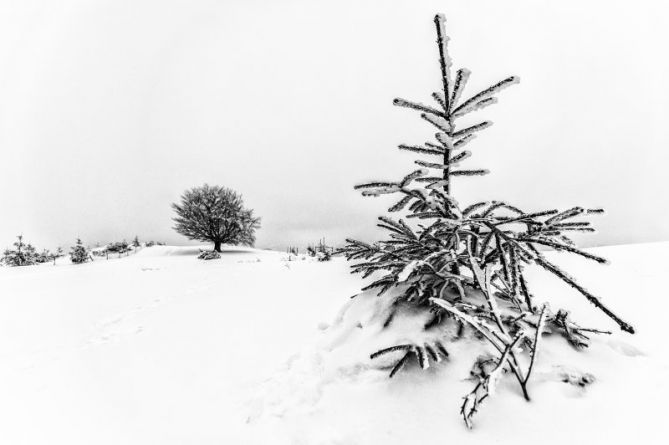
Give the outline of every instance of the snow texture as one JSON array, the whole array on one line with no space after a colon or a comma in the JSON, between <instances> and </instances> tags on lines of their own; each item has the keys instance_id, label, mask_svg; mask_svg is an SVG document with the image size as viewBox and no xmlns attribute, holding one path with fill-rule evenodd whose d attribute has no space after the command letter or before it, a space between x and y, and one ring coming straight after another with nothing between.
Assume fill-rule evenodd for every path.
<instances>
[{"instance_id":1,"label":"snow texture","mask_svg":"<svg viewBox=\"0 0 669 445\"><path fill-rule=\"evenodd\" d=\"M439 328L423 330L428 317L424 311L400 311L384 329L392 309L392 298L357 293L362 283L348 272L348 266L340 257L324 263L305 256L243 248L227 248L219 261L198 261L199 248L154 246L127 257L102 259L79 265L62 264L0 269L0 444L151 444L390 444L538 444L593 443L656 443L666 424L664 405L669 395L666 377L669 368L662 323L669 306L665 294L669 243L592 248L589 252L611 258L607 267L554 253L546 255L553 261L574 271L611 306L628 315L639 329L634 337L620 332L606 316L593 309L581 296L538 269L530 275L537 296L550 295L552 307L566 307L584 325L613 330L612 336L594 336L588 351L577 351L559 337L544 337L529 389L533 402L524 402L514 381L503 374L496 383L496 392L477 414L474 430L467 430L458 412L463 396L472 390L471 362L487 352L485 344L468 339L446 344L450 356L422 371L413 357L391 380L387 372L405 352L395 351L371 360L370 353L397 344L427 344L445 338Z\"/></svg>"}]
</instances>

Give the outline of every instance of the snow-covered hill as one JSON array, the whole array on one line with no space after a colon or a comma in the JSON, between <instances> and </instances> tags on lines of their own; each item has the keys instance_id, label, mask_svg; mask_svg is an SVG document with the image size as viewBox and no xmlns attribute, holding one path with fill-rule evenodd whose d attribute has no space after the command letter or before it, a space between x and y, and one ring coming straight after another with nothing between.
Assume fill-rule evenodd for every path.
<instances>
[{"instance_id":1,"label":"snow-covered hill","mask_svg":"<svg viewBox=\"0 0 669 445\"><path fill-rule=\"evenodd\" d=\"M665 295L669 243L595 248L613 261L611 266L592 265L578 259L557 257L562 265L637 327L638 335L615 334L594 341L587 352L579 352L556 340L539 358L531 391L534 401L526 403L511 382L502 385L477 416L475 430L467 431L458 415L460 399L472 385L466 379L471 359L468 343L453 347L450 359L425 371L406 369L391 380L368 360L369 349L384 343L364 307L376 304L374 299L349 299L362 286L359 277L349 275L347 265L340 257L326 263L276 252L236 248L225 252L221 260L198 261L198 248L154 246L127 257L79 265L48 265L20 268L0 268L0 444L403 444L488 443L513 444L618 443L631 442L656 443L666 421L669 365L662 322L669 309ZM613 329L613 325L578 295L539 273L532 281L536 293L565 304L584 325ZM595 377L593 384L581 387L562 380L589 374Z\"/></svg>"}]
</instances>

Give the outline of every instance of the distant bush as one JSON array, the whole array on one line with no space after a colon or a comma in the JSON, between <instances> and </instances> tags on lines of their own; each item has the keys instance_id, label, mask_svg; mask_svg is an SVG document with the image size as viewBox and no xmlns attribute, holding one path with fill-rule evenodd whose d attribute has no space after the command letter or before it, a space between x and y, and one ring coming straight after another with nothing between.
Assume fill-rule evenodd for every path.
<instances>
[{"instance_id":1,"label":"distant bush","mask_svg":"<svg viewBox=\"0 0 669 445\"><path fill-rule=\"evenodd\" d=\"M327 246L324 239L321 239L317 244L313 245L309 245L307 248L307 254L312 257L316 257L318 261L330 261L334 252L334 248Z\"/></svg>"},{"instance_id":2,"label":"distant bush","mask_svg":"<svg viewBox=\"0 0 669 445\"><path fill-rule=\"evenodd\" d=\"M62 248L60 247L58 247L55 252L54 251L51 255L51 258L53 262L54 266L56 264L56 260L59 258L64 256L64 253Z\"/></svg>"},{"instance_id":3,"label":"distant bush","mask_svg":"<svg viewBox=\"0 0 669 445\"><path fill-rule=\"evenodd\" d=\"M73 264L80 264L92 260L89 250L83 245L80 239L77 239L76 245L71 248L70 253L70 258Z\"/></svg>"},{"instance_id":4,"label":"distant bush","mask_svg":"<svg viewBox=\"0 0 669 445\"><path fill-rule=\"evenodd\" d=\"M215 251L203 251L198 255L198 259L205 260L209 260L220 259L221 257L220 253Z\"/></svg>"},{"instance_id":5,"label":"distant bush","mask_svg":"<svg viewBox=\"0 0 669 445\"><path fill-rule=\"evenodd\" d=\"M38 263L38 255L35 248L31 244L23 242L23 236L19 235L16 242L13 243L14 249L6 249L3 254L2 261L5 264L12 267L25 266L33 265Z\"/></svg>"},{"instance_id":6,"label":"distant bush","mask_svg":"<svg viewBox=\"0 0 669 445\"><path fill-rule=\"evenodd\" d=\"M38 263L45 263L50 262L54 260L54 253L51 252L47 249L43 249L41 253L36 253L35 256L35 262Z\"/></svg>"},{"instance_id":7,"label":"distant bush","mask_svg":"<svg viewBox=\"0 0 669 445\"><path fill-rule=\"evenodd\" d=\"M124 239L123 241L110 243L106 246L106 250L109 252L117 253L122 254L120 253L125 253L131 250L129 245Z\"/></svg>"},{"instance_id":8,"label":"distant bush","mask_svg":"<svg viewBox=\"0 0 669 445\"><path fill-rule=\"evenodd\" d=\"M332 258L332 253L329 251L325 251L321 252L318 252L317 255L317 260L322 262L325 261L330 261Z\"/></svg>"}]
</instances>

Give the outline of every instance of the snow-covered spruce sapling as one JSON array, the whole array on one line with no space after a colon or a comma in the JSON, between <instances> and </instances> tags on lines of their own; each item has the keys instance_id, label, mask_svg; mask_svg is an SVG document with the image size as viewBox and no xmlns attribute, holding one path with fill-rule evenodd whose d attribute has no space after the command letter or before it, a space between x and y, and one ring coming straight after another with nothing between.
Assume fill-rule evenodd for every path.
<instances>
[{"instance_id":1,"label":"snow-covered spruce sapling","mask_svg":"<svg viewBox=\"0 0 669 445\"><path fill-rule=\"evenodd\" d=\"M318 261L323 262L330 261L335 251L333 247L326 245L325 238L321 238L317 244L311 244L307 246L307 254L311 257L315 257Z\"/></svg>"},{"instance_id":2,"label":"snow-covered spruce sapling","mask_svg":"<svg viewBox=\"0 0 669 445\"><path fill-rule=\"evenodd\" d=\"M13 242L14 249L6 249L3 253L2 262L9 266L16 267L34 265L38 263L39 255L34 247L29 243L23 242L23 235L17 235L17 241Z\"/></svg>"},{"instance_id":3,"label":"snow-covered spruce sapling","mask_svg":"<svg viewBox=\"0 0 669 445\"><path fill-rule=\"evenodd\" d=\"M468 427L482 401L493 393L496 381L507 371L518 381L526 400L530 399L527 386L542 334L559 333L574 347L582 348L588 346L589 334L609 332L581 327L571 320L566 310L551 311L548 305L536 305L526 279L526 267L537 266L557 277L603 312L624 331L634 334L634 328L611 310L599 299L541 253L542 247L573 254L600 263L605 263L606 259L579 249L569 236L575 233L594 232L587 217L603 213L603 209L588 209L577 206L565 210L551 209L529 213L504 201L495 200L475 203L462 207L453 196L453 183L456 179L487 174L486 170L459 167L472 153L466 149L477 134L491 125L489 120L462 127L460 119L496 103L499 91L518 82L514 75L470 96L463 94L471 72L463 67L453 74L443 15L436 15L435 20L441 79L441 89L432 94L435 104L430 105L398 98L394 100L394 105L419 111L421 118L436 129L435 140L421 145L400 144L398 149L416 153L422 157L414 162L420 167L398 181L374 181L355 186L365 196L396 194L401 196L388 212L406 211L406 219L416 224L381 216L379 226L389 232L388 239L372 244L350 239L341 251L353 263L352 271L368 277L376 273L376 279L363 290L373 289L393 300L395 312L409 305L421 308L434 314L424 329L444 328L444 340L437 345L409 344L392 345L371 355L372 359L393 351L407 351L391 370L391 378L413 356L423 368L445 356L444 342L455 341L469 330L489 344L497 355L488 371L481 374L474 390L465 397L460 411ZM391 313L385 325L390 325L395 314ZM450 337L446 332L459 333Z\"/></svg>"},{"instance_id":4,"label":"snow-covered spruce sapling","mask_svg":"<svg viewBox=\"0 0 669 445\"><path fill-rule=\"evenodd\" d=\"M80 239L77 239L76 245L71 248L70 253L70 259L73 264L80 264L92 260L89 250L85 247Z\"/></svg>"}]
</instances>

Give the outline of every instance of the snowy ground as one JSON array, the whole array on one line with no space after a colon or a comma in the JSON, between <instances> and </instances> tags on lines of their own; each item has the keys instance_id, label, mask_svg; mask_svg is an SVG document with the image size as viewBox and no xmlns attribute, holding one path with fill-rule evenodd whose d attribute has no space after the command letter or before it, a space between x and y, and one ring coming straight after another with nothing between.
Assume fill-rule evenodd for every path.
<instances>
[{"instance_id":1,"label":"snowy ground","mask_svg":"<svg viewBox=\"0 0 669 445\"><path fill-rule=\"evenodd\" d=\"M613 261L608 267L554 255L555 259L637 328L637 336L618 333L595 341L586 352L576 352L556 338L539 358L531 389L532 403L525 402L509 379L477 414L474 431L466 430L458 414L461 398L473 385L464 379L472 360L467 342L452 347L452 359L426 371L406 369L390 380L366 358L373 348L392 340L375 334L361 304L346 312L340 310L360 288L360 278L349 275L346 263L340 258L326 263L299 259L287 262L287 254L249 249L230 250L218 261L198 261L196 248L156 246L127 257L79 265L48 265L20 268L0 268L0 444L354 444L476 444L657 443L667 420L669 362L664 319L669 310L665 281L669 266L669 242L593 249ZM575 319L588 326L614 329L614 325L570 290L538 273L532 283L536 292L572 308ZM596 382L584 388L562 382L565 375L579 375L592 374Z\"/></svg>"}]
</instances>

